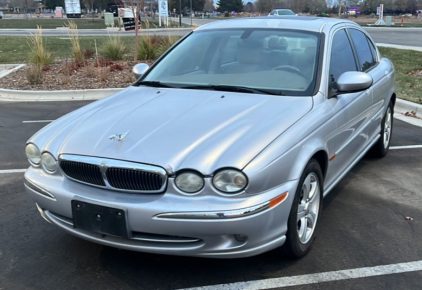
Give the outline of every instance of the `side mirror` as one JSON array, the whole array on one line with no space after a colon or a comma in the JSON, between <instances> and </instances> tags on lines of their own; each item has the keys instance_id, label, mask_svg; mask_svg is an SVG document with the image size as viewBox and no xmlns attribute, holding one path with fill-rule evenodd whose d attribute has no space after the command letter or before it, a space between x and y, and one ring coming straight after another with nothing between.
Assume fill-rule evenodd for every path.
<instances>
[{"instance_id":1,"label":"side mirror","mask_svg":"<svg viewBox=\"0 0 422 290\"><path fill-rule=\"evenodd\" d=\"M368 73L351 71L349 72L345 72L341 74L337 81L337 94L347 93L351 93L363 91L369 88L373 83L373 79Z\"/></svg>"},{"instance_id":2,"label":"side mirror","mask_svg":"<svg viewBox=\"0 0 422 290\"><path fill-rule=\"evenodd\" d=\"M149 65L145 63L139 63L134 66L132 71L136 79L138 79L149 69Z\"/></svg>"}]
</instances>

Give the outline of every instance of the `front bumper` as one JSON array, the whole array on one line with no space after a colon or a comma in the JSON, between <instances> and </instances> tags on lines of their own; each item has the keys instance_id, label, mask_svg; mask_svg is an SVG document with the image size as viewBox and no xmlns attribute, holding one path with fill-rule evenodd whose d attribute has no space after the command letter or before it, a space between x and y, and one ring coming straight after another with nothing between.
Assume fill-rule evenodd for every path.
<instances>
[{"instance_id":1,"label":"front bumper","mask_svg":"<svg viewBox=\"0 0 422 290\"><path fill-rule=\"evenodd\" d=\"M243 197L204 196L184 196L177 192L173 185L173 179L169 179L168 187L165 194L131 194L106 190L85 185L72 181L60 175L48 175L41 169L30 167L25 174L25 187L27 192L36 203L41 215L51 223L78 237L100 244L130 250L163 254L176 255L221 258L234 258L252 256L265 252L280 246L284 243L287 230L287 222L292 202L297 185L297 181L290 181L258 195ZM126 211L128 227L132 234L129 239L95 233L73 227L71 201L75 199L107 207L120 208ZM285 192L289 192L285 200L275 207L259 209L255 212L241 210L256 208ZM174 219L167 213L174 213L183 214ZM248 236L245 240L237 239L236 235ZM222 218L215 218L214 213L223 213ZM211 213L212 218L204 218L204 213ZM228 215L233 212L237 213L242 212L246 213L239 215ZM201 213L201 215L192 215L192 213ZM190 215L183 216L184 212Z\"/></svg>"}]
</instances>

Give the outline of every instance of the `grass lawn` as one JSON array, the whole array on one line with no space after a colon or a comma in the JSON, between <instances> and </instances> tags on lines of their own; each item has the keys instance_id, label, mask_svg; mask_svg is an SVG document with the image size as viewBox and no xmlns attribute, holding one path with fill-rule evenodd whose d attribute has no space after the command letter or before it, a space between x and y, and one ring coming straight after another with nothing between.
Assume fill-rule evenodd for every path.
<instances>
[{"instance_id":1,"label":"grass lawn","mask_svg":"<svg viewBox=\"0 0 422 290\"><path fill-rule=\"evenodd\" d=\"M36 29L38 25L45 29L54 29L65 26L69 21L74 21L77 25L79 29L105 29L104 19L97 18L91 19L93 18L73 19L52 19L36 18L32 18L28 20L22 19L4 19L0 20L0 29ZM158 28L158 18L153 19L151 18L142 18L141 24L143 29L147 28L148 24L145 23L144 19L147 19L149 23L149 28ZM115 27L118 27L118 22L119 21L115 20ZM161 28L165 28L162 25Z\"/></svg>"},{"instance_id":2,"label":"grass lawn","mask_svg":"<svg viewBox=\"0 0 422 290\"><path fill-rule=\"evenodd\" d=\"M4 19L0 20L0 29L36 29L37 25L42 27L44 29L54 29L58 27L64 27L69 20L74 21L77 25L79 29L105 29L104 19L96 18L94 20L88 18L80 19L50 19L32 18L28 20L22 19ZM117 20L115 25L118 25Z\"/></svg>"},{"instance_id":3,"label":"grass lawn","mask_svg":"<svg viewBox=\"0 0 422 290\"><path fill-rule=\"evenodd\" d=\"M28 41L27 37L20 37L0 36L0 63L7 63L11 64L16 63L26 63L29 49L27 41ZM52 52L55 58L70 58L71 50L70 40L66 37L45 37L44 40L45 45L48 51ZM105 36L100 36L98 37L80 37L80 44L83 49L91 49L95 51L95 40L96 40L98 49L100 52L102 44L108 38ZM129 49L129 53L133 53L134 42L134 38L128 37L121 37ZM128 55L128 59L134 56L132 55Z\"/></svg>"},{"instance_id":4,"label":"grass lawn","mask_svg":"<svg viewBox=\"0 0 422 290\"><path fill-rule=\"evenodd\" d=\"M411 76L407 75L407 73L417 70L422 70L422 52L406 50L401 50L392 48L378 47L383 57L389 58L393 63L395 67L396 73L396 93L399 98L422 104L422 78L418 78Z\"/></svg>"}]
</instances>

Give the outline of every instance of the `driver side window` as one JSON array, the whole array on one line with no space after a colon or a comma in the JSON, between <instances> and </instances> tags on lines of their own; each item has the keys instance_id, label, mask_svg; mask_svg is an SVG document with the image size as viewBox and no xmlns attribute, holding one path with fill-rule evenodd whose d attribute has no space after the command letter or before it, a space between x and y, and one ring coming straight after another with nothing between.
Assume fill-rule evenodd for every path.
<instances>
[{"instance_id":1,"label":"driver side window","mask_svg":"<svg viewBox=\"0 0 422 290\"><path fill-rule=\"evenodd\" d=\"M331 81L335 84L341 74L348 71L357 71L357 68L354 56L349 39L344 29L343 29L336 32L333 39L331 52L330 65L330 77Z\"/></svg>"}]
</instances>

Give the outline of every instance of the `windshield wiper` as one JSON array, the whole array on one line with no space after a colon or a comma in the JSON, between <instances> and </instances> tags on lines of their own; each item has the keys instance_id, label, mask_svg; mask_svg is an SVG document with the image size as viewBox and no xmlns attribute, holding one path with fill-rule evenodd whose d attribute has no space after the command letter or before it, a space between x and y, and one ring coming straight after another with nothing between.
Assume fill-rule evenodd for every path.
<instances>
[{"instance_id":1,"label":"windshield wiper","mask_svg":"<svg viewBox=\"0 0 422 290\"><path fill-rule=\"evenodd\" d=\"M141 86L157 87L164 88L178 88L177 86L173 86L169 84L160 82L161 81L143 81L136 83L136 85Z\"/></svg>"},{"instance_id":2,"label":"windshield wiper","mask_svg":"<svg viewBox=\"0 0 422 290\"><path fill-rule=\"evenodd\" d=\"M196 86L190 86L182 87L180 88L191 89L202 89L206 90L225 91L232 92L249 93L259 94L280 95L286 95L282 93L274 90L270 90L253 88L240 86L224 85L198 85Z\"/></svg>"}]
</instances>

